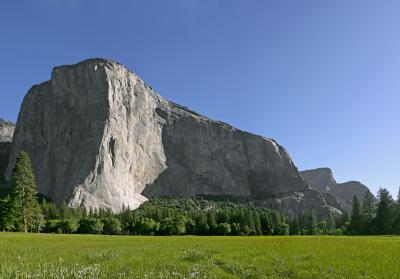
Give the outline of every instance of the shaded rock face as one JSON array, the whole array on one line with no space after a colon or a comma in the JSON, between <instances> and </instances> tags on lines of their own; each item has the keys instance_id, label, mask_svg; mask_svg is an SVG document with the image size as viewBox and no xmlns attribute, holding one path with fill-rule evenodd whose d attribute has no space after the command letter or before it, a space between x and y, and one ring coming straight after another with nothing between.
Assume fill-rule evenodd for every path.
<instances>
[{"instance_id":1,"label":"shaded rock face","mask_svg":"<svg viewBox=\"0 0 400 279\"><path fill-rule=\"evenodd\" d=\"M327 168L320 168L318 169L302 171L301 174L306 181L307 181L311 188L320 191L329 192L329 190L337 184L333 176L331 169Z\"/></svg>"},{"instance_id":2,"label":"shaded rock face","mask_svg":"<svg viewBox=\"0 0 400 279\"><path fill-rule=\"evenodd\" d=\"M368 187L361 183L356 181L352 181L344 183L337 183L330 168L321 168L317 169L302 171L301 174L306 181L308 182L312 189L329 193L342 205L345 210L351 210L353 197L356 195L359 200L363 199L367 191L369 191Z\"/></svg>"},{"instance_id":3,"label":"shaded rock face","mask_svg":"<svg viewBox=\"0 0 400 279\"><path fill-rule=\"evenodd\" d=\"M0 142L0 185L5 179L5 171L7 167L9 161L9 157L11 152L11 148L12 146L11 142Z\"/></svg>"},{"instance_id":4,"label":"shaded rock face","mask_svg":"<svg viewBox=\"0 0 400 279\"><path fill-rule=\"evenodd\" d=\"M370 191L368 187L365 185L357 181L351 181L343 183L339 183L333 188L328 192L330 193L341 203L346 210L350 211L352 207L352 200L354 196L358 196L357 197L361 202L363 199L367 191Z\"/></svg>"},{"instance_id":5,"label":"shaded rock face","mask_svg":"<svg viewBox=\"0 0 400 279\"><path fill-rule=\"evenodd\" d=\"M328 193L314 190L309 190L302 192L295 192L291 194L286 195L280 198L271 199L263 200L255 200L255 205L271 208L277 209L279 211L287 213L289 215L294 216L302 212L304 213L310 211L315 213L317 218L321 218L325 217L329 215L339 215L343 213L343 208L333 196Z\"/></svg>"},{"instance_id":6,"label":"shaded rock face","mask_svg":"<svg viewBox=\"0 0 400 279\"><path fill-rule=\"evenodd\" d=\"M71 206L84 206L89 209L103 207L118 211L123 207L135 208L148 198L158 196L191 196L204 195L223 196L228 195L268 201L274 201L295 195L312 196L307 202L298 201L294 210L289 203L282 207L282 211L291 212L298 209L307 210L311 208L323 212L326 208L335 210L322 195L316 194L302 178L287 152L273 140L238 130L226 124L212 120L162 98L137 76L116 62L100 59L91 59L75 65L57 67L53 71L51 80L33 87L24 99L17 123L7 175L8 179L15 163L15 159L20 150L25 150L30 154L37 180L39 192L50 197L58 204L65 201Z\"/></svg>"},{"instance_id":7,"label":"shaded rock face","mask_svg":"<svg viewBox=\"0 0 400 279\"><path fill-rule=\"evenodd\" d=\"M4 180L4 176L6 168L7 167L11 151L11 143L15 128L15 125L11 122L0 119L0 182L1 184Z\"/></svg>"},{"instance_id":8,"label":"shaded rock face","mask_svg":"<svg viewBox=\"0 0 400 279\"><path fill-rule=\"evenodd\" d=\"M263 198L269 198L279 196L296 191L305 191L310 188L300 177L295 166L286 151L273 140L250 134L236 129L226 124L208 119L177 105L171 103L166 107L158 108L157 113L167 121L163 128L163 143L168 167L157 179L154 183L146 188L143 193L146 197L163 196L195 196L199 194L212 195L241 196Z\"/></svg>"}]
</instances>

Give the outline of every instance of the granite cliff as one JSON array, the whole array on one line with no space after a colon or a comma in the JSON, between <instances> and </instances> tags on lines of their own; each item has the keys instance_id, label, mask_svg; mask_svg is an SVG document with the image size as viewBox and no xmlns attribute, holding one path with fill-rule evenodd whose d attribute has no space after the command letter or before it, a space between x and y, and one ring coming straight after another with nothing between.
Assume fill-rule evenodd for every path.
<instances>
[{"instance_id":1,"label":"granite cliff","mask_svg":"<svg viewBox=\"0 0 400 279\"><path fill-rule=\"evenodd\" d=\"M319 191L328 193L335 197L339 203L343 206L343 208L349 211L351 210L353 197L356 196L361 202L364 197L367 191L369 191L368 187L360 182L356 181L351 181L343 183L337 183L334 177L331 169L327 168L319 168L317 169L302 171L301 174L303 177L309 184L311 188Z\"/></svg>"},{"instance_id":2,"label":"granite cliff","mask_svg":"<svg viewBox=\"0 0 400 279\"><path fill-rule=\"evenodd\" d=\"M11 122L0 118L0 143L7 142L11 142L12 140L15 128L15 124Z\"/></svg>"},{"instance_id":3,"label":"granite cliff","mask_svg":"<svg viewBox=\"0 0 400 279\"><path fill-rule=\"evenodd\" d=\"M15 132L10 159L6 174L8 180L17 155L23 149L30 154L37 180L39 192L49 197L58 204L65 201L71 206L84 206L89 209L103 207L118 211L123 207L136 208L148 198L158 196L229 196L242 197L253 200L262 205L276 207L291 214L312 209L319 215L340 212L340 206L331 195L312 190L301 176L286 150L274 140L244 132L224 123L213 120L164 99L136 75L117 62L101 59L90 59L77 64L53 68L51 80L32 87L23 100Z\"/></svg>"},{"instance_id":4,"label":"granite cliff","mask_svg":"<svg viewBox=\"0 0 400 279\"><path fill-rule=\"evenodd\" d=\"M14 134L15 124L11 122L0 119L0 184L3 183L5 170L8 164L10 154L11 150L11 145L13 134Z\"/></svg>"}]
</instances>

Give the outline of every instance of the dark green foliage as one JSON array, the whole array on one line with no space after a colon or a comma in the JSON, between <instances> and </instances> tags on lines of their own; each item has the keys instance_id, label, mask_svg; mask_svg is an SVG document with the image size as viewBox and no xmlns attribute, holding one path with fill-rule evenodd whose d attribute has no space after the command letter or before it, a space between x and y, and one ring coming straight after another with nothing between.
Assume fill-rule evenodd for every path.
<instances>
[{"instance_id":1,"label":"dark green foliage","mask_svg":"<svg viewBox=\"0 0 400 279\"><path fill-rule=\"evenodd\" d=\"M103 224L99 219L93 218L84 218L86 219L81 219L79 223L79 227L78 232L82 234L101 234L103 231Z\"/></svg>"},{"instance_id":2,"label":"dark green foliage","mask_svg":"<svg viewBox=\"0 0 400 279\"><path fill-rule=\"evenodd\" d=\"M361 204L355 196L353 203L353 210L350 218L347 212L340 216L330 215L323 219L318 220L313 212L301 213L292 219L274 210L257 207L248 202L240 203L235 203L228 201L211 201L200 198L155 198L145 203L135 210L126 210L116 215L105 209L92 210L88 213L82 208L73 209L63 205L59 208L45 201L41 204L47 222L43 231L57 233L70 233L113 234L150 235L233 235L241 236L260 235L332 235L373 233L378 234L397 233L400 228L400 200L395 204L387 190L381 189L378 196L379 200L377 206L371 193L367 193ZM368 230L372 226L374 230Z\"/></svg>"},{"instance_id":3,"label":"dark green foliage","mask_svg":"<svg viewBox=\"0 0 400 279\"><path fill-rule=\"evenodd\" d=\"M378 234L384 235L393 233L393 223L395 219L395 207L394 202L388 190L381 188L378 193L378 202L376 212L376 217L373 222L373 233Z\"/></svg>"},{"instance_id":4,"label":"dark green foliage","mask_svg":"<svg viewBox=\"0 0 400 279\"><path fill-rule=\"evenodd\" d=\"M176 235L182 235L186 234L186 223L188 220L189 219L184 216L181 215L176 217L173 220L173 228L174 226L173 234Z\"/></svg>"},{"instance_id":5,"label":"dark green foliage","mask_svg":"<svg viewBox=\"0 0 400 279\"><path fill-rule=\"evenodd\" d=\"M375 205L374 198L371 192L367 191L365 195L363 200L362 207L363 224L361 229L361 233L363 234L367 234L371 233L371 230L372 222L375 216Z\"/></svg>"},{"instance_id":6,"label":"dark green foliage","mask_svg":"<svg viewBox=\"0 0 400 279\"><path fill-rule=\"evenodd\" d=\"M160 235L175 235L184 234L186 230L184 223L180 222L174 218L175 219L167 217L162 220L160 225L159 232Z\"/></svg>"},{"instance_id":7,"label":"dark green foliage","mask_svg":"<svg viewBox=\"0 0 400 279\"><path fill-rule=\"evenodd\" d=\"M158 231L160 228L160 223L156 222L152 219L148 218L142 218L136 222L132 231L134 234L145 235L155 235ZM164 223L166 223L169 218L166 218ZM167 226L167 225L164 224L164 226ZM163 228L165 231L165 227Z\"/></svg>"},{"instance_id":8,"label":"dark green foliage","mask_svg":"<svg viewBox=\"0 0 400 279\"><path fill-rule=\"evenodd\" d=\"M31 231L40 231L44 221L40 206L37 200L37 194L35 178L33 172L30 159L26 152L22 151L16 160L16 164L12 172L11 178L12 182L12 188L10 204L11 209L17 221L17 229L21 230L25 232Z\"/></svg>"},{"instance_id":9,"label":"dark green foliage","mask_svg":"<svg viewBox=\"0 0 400 279\"><path fill-rule=\"evenodd\" d=\"M275 231L275 235L289 235L290 230L289 229L289 225L283 222L279 222L277 226Z\"/></svg>"},{"instance_id":10,"label":"dark green foliage","mask_svg":"<svg viewBox=\"0 0 400 279\"><path fill-rule=\"evenodd\" d=\"M6 198L0 199L0 231L11 231L15 230L17 222L17 219L14 208L12 205L12 201L9 195L5 197Z\"/></svg>"},{"instance_id":11,"label":"dark green foliage","mask_svg":"<svg viewBox=\"0 0 400 279\"><path fill-rule=\"evenodd\" d=\"M61 226L62 220L58 219L51 219L46 221L43 231L46 233L62 233L62 224Z\"/></svg>"},{"instance_id":12,"label":"dark green foliage","mask_svg":"<svg viewBox=\"0 0 400 279\"><path fill-rule=\"evenodd\" d=\"M156 198L144 204L138 209L130 213L127 212L120 214L126 217L120 219L129 219L126 215L131 215L130 219L137 219L141 227L136 226L135 233L144 234L141 230L143 224L141 218L151 219L160 224L159 229L152 232L156 235L180 235L185 234L208 235L283 235L288 234L287 218L276 211L257 207L249 203L238 204L227 201L211 201L202 199L186 198L169 199L165 198Z\"/></svg>"},{"instance_id":13,"label":"dark green foliage","mask_svg":"<svg viewBox=\"0 0 400 279\"><path fill-rule=\"evenodd\" d=\"M121 223L119 219L112 217L106 217L108 218L104 218L101 220L104 226L103 227L103 234L110 235L117 235L121 233L122 229Z\"/></svg>"},{"instance_id":14,"label":"dark green foliage","mask_svg":"<svg viewBox=\"0 0 400 279\"><path fill-rule=\"evenodd\" d=\"M344 232L348 230L347 229L350 223L350 217L347 211L344 211L342 215L337 219L336 220L336 228L340 229Z\"/></svg>"},{"instance_id":15,"label":"dark green foliage","mask_svg":"<svg viewBox=\"0 0 400 279\"><path fill-rule=\"evenodd\" d=\"M77 231L79 227L79 222L77 219L73 218L68 218L70 219L55 219L47 220L44 227L43 231L47 233L58 233L71 234L77 232Z\"/></svg>"},{"instance_id":16,"label":"dark green foliage","mask_svg":"<svg viewBox=\"0 0 400 279\"><path fill-rule=\"evenodd\" d=\"M361 234L363 230L363 217L361 211L361 206L357 196L354 196L353 199L352 206L351 221L349 227L349 232L354 235Z\"/></svg>"},{"instance_id":17,"label":"dark green foliage","mask_svg":"<svg viewBox=\"0 0 400 279\"><path fill-rule=\"evenodd\" d=\"M58 207L44 198L39 206L37 199L34 177L28 155L22 152L18 159L13 174L13 187L11 193L0 198L0 230L7 231L42 231L48 233L65 233L98 234L117 235L121 234L140 235L225 235L243 236L260 235L317 235L368 234L387 234L400 233L400 194L396 203L386 189L379 189L377 205L372 194L367 192L362 203L354 196L351 219L346 211L342 216L331 216L318 220L314 212L303 212L294 217L289 217L280 213L276 210L257 207L245 199L238 204L225 199L209 200L202 198L155 198L143 204L136 210L124 209L121 213L115 214L105 209L90 209L88 213L84 208L70 208L64 203Z\"/></svg>"},{"instance_id":18,"label":"dark green foliage","mask_svg":"<svg viewBox=\"0 0 400 279\"><path fill-rule=\"evenodd\" d=\"M61 224L60 222L62 232L68 234L74 233L78 230L79 226L79 222L77 219L73 218L69 218L61 221Z\"/></svg>"},{"instance_id":19,"label":"dark green foliage","mask_svg":"<svg viewBox=\"0 0 400 279\"><path fill-rule=\"evenodd\" d=\"M346 226L346 221L341 219L345 217L345 214L336 225L343 225L343 230L348 234L373 234L377 235L400 234L400 194L396 202L393 199L388 190L381 188L378 192L378 200L376 204L371 193L367 192L363 200L362 207L357 198L353 199L353 207L351 220L348 226Z\"/></svg>"},{"instance_id":20,"label":"dark green foliage","mask_svg":"<svg viewBox=\"0 0 400 279\"><path fill-rule=\"evenodd\" d=\"M230 234L231 232L231 225L228 223L219 223L217 226L217 230L216 230L218 235L223 235L225 236Z\"/></svg>"},{"instance_id":21,"label":"dark green foliage","mask_svg":"<svg viewBox=\"0 0 400 279\"><path fill-rule=\"evenodd\" d=\"M400 188L397 197L397 199L394 208L394 214L395 214L393 226L393 232L396 234L400 234Z\"/></svg>"},{"instance_id":22,"label":"dark green foliage","mask_svg":"<svg viewBox=\"0 0 400 279\"><path fill-rule=\"evenodd\" d=\"M307 225L306 230L307 228L307 232L309 235L313 235L315 234L315 230L316 220L315 213L313 212L309 212L307 215L307 220L306 218Z\"/></svg>"},{"instance_id":23,"label":"dark green foliage","mask_svg":"<svg viewBox=\"0 0 400 279\"><path fill-rule=\"evenodd\" d=\"M328 228L327 221L325 220L322 221L316 224L315 229L316 234L319 235L324 234L328 234Z\"/></svg>"}]
</instances>

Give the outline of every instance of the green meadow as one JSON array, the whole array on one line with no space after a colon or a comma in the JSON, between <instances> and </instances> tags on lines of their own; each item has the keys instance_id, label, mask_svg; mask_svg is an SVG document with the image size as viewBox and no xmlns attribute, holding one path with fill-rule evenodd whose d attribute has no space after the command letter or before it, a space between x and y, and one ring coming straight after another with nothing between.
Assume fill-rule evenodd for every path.
<instances>
[{"instance_id":1,"label":"green meadow","mask_svg":"<svg viewBox=\"0 0 400 279\"><path fill-rule=\"evenodd\" d=\"M164 237L75 235L0 233L0 278L207 278L400 278L400 237L331 237L327 236L281 237Z\"/></svg>"}]
</instances>

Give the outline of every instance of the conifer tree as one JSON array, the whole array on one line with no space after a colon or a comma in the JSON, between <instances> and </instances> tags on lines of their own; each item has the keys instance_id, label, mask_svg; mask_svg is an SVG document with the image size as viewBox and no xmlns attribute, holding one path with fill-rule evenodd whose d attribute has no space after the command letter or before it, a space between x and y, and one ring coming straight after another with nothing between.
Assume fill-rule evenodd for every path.
<instances>
[{"instance_id":1,"label":"conifer tree","mask_svg":"<svg viewBox=\"0 0 400 279\"><path fill-rule=\"evenodd\" d=\"M15 225L16 221L15 214L12 206L11 205L11 199L9 195L4 198L5 199L0 199L0 231L12 231L15 229Z\"/></svg>"},{"instance_id":2,"label":"conifer tree","mask_svg":"<svg viewBox=\"0 0 400 279\"><path fill-rule=\"evenodd\" d=\"M398 234L400 234L400 187L399 190L396 202L395 209L395 214L393 226L393 233Z\"/></svg>"},{"instance_id":3,"label":"conifer tree","mask_svg":"<svg viewBox=\"0 0 400 279\"><path fill-rule=\"evenodd\" d=\"M263 213L261 217L261 223L262 233L265 235L271 235L272 231L272 227L271 225L272 221L270 219L270 215L267 213Z\"/></svg>"},{"instance_id":4,"label":"conifer tree","mask_svg":"<svg viewBox=\"0 0 400 279\"><path fill-rule=\"evenodd\" d=\"M207 222L209 226L209 229L212 231L210 232L214 232L217 227L216 214L217 213L213 210L212 210L207 213Z\"/></svg>"},{"instance_id":5,"label":"conifer tree","mask_svg":"<svg viewBox=\"0 0 400 279\"><path fill-rule=\"evenodd\" d=\"M22 151L17 158L16 163L11 176L12 185L11 202L11 206L15 212L15 216L21 228L25 232L32 231L37 228L38 233L40 230L41 220L43 220L41 209L37 200L37 189L31 163L29 156L26 152Z\"/></svg>"},{"instance_id":6,"label":"conifer tree","mask_svg":"<svg viewBox=\"0 0 400 279\"><path fill-rule=\"evenodd\" d=\"M328 234L333 234L335 231L336 226L335 217L331 214L326 218Z\"/></svg>"},{"instance_id":7,"label":"conifer tree","mask_svg":"<svg viewBox=\"0 0 400 279\"><path fill-rule=\"evenodd\" d=\"M313 235L315 234L315 230L316 220L315 212L311 211L307 214L307 231L308 235Z\"/></svg>"},{"instance_id":8,"label":"conifer tree","mask_svg":"<svg viewBox=\"0 0 400 279\"><path fill-rule=\"evenodd\" d=\"M254 235L256 231L255 221L254 216L251 211L247 210L246 214L247 218L246 217L247 221L247 225L249 229L249 234Z\"/></svg>"},{"instance_id":9,"label":"conifer tree","mask_svg":"<svg viewBox=\"0 0 400 279\"><path fill-rule=\"evenodd\" d=\"M351 234L360 234L362 230L363 224L363 220L361 212L361 208L360 203L357 197L358 196L354 196L352 202L352 208L350 225L349 226L349 230Z\"/></svg>"},{"instance_id":10,"label":"conifer tree","mask_svg":"<svg viewBox=\"0 0 400 279\"><path fill-rule=\"evenodd\" d=\"M60 212L61 218L66 219L71 218L72 214L72 209L69 207L68 206L65 202L63 202L60 208Z\"/></svg>"},{"instance_id":11,"label":"conifer tree","mask_svg":"<svg viewBox=\"0 0 400 279\"><path fill-rule=\"evenodd\" d=\"M381 188L378 193L378 198L379 200L377 205L377 209L376 216L374 220L374 226L375 230L374 232L378 234L389 234L392 232L392 228L394 219L394 203L391 195L387 189Z\"/></svg>"},{"instance_id":12,"label":"conifer tree","mask_svg":"<svg viewBox=\"0 0 400 279\"><path fill-rule=\"evenodd\" d=\"M363 224L362 233L367 235L370 231L370 227L375 214L375 205L374 198L372 194L368 189L364 197L362 205Z\"/></svg>"},{"instance_id":13,"label":"conifer tree","mask_svg":"<svg viewBox=\"0 0 400 279\"><path fill-rule=\"evenodd\" d=\"M257 212L255 212L253 216L254 218L254 222L256 235L262 235L262 230L261 225L260 214Z\"/></svg>"},{"instance_id":14,"label":"conifer tree","mask_svg":"<svg viewBox=\"0 0 400 279\"><path fill-rule=\"evenodd\" d=\"M299 218L295 217L290 220L290 235L298 235L300 233L298 219Z\"/></svg>"},{"instance_id":15,"label":"conifer tree","mask_svg":"<svg viewBox=\"0 0 400 279\"><path fill-rule=\"evenodd\" d=\"M338 228L342 230L345 230L349 223L350 217L349 218L349 213L346 211L344 211L342 215L338 218L337 217L336 224L336 228Z\"/></svg>"}]
</instances>

